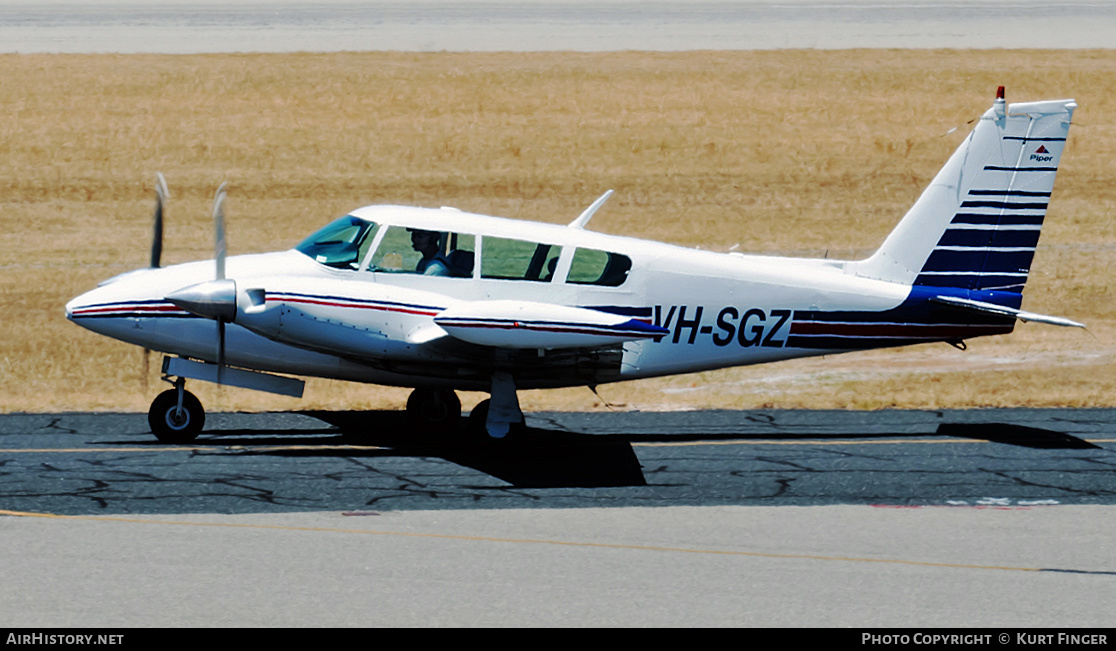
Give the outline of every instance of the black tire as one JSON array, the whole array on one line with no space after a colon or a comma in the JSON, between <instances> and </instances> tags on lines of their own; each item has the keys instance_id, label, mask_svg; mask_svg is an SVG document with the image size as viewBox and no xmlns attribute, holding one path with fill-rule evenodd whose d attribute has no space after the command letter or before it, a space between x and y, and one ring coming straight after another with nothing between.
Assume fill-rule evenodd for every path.
<instances>
[{"instance_id":1,"label":"black tire","mask_svg":"<svg viewBox=\"0 0 1116 651\"><path fill-rule=\"evenodd\" d=\"M160 442L179 444L192 442L204 428L205 412L199 400L191 392L183 392L182 413L177 414L178 396L178 389L172 389L159 394L152 403L148 416L149 425L153 434Z\"/></svg>"},{"instance_id":2,"label":"black tire","mask_svg":"<svg viewBox=\"0 0 1116 651\"><path fill-rule=\"evenodd\" d=\"M470 433L475 436L487 438L486 422L490 404L490 399L485 399L476 405L470 413L468 419L468 429Z\"/></svg>"},{"instance_id":3,"label":"black tire","mask_svg":"<svg viewBox=\"0 0 1116 651\"><path fill-rule=\"evenodd\" d=\"M407 412L412 424L431 431L449 431L456 427L461 415L461 405L460 400L454 391L443 389L418 388L413 391L407 400Z\"/></svg>"}]
</instances>

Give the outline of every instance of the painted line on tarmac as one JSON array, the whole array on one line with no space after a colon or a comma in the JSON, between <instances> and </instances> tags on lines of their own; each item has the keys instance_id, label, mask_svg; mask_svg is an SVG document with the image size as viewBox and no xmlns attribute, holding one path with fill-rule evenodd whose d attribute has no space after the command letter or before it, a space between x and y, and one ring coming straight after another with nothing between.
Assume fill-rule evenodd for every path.
<instances>
[{"instance_id":1,"label":"painted line on tarmac","mask_svg":"<svg viewBox=\"0 0 1116 651\"><path fill-rule=\"evenodd\" d=\"M708 549L568 541L545 539L531 539L354 529L234 523L217 523L159 520L113 516L80 516L4 510L0 509L0 515L19 517L146 524L243 529L353 534L451 540L477 542L487 542L643 551L798 560L806 560L886 564L955 569L967 569L1024 572L1046 572L1116 576L1116 571L1086 570L1067 568L1042 568L916 561L909 560L800 554L787 554Z\"/></svg>"},{"instance_id":2,"label":"painted line on tarmac","mask_svg":"<svg viewBox=\"0 0 1116 651\"><path fill-rule=\"evenodd\" d=\"M952 443L989 443L989 441L970 439L911 439L865 440L813 439L788 441L784 440L757 440L747 439L723 441L711 440L668 442L633 442L632 446L651 447L670 447L696 445L870 445L893 444L929 444Z\"/></svg>"},{"instance_id":3,"label":"painted line on tarmac","mask_svg":"<svg viewBox=\"0 0 1116 651\"><path fill-rule=\"evenodd\" d=\"M0 449L0 454L11 453L58 453L191 451L195 452L232 451L310 451L333 450L370 451L392 449L384 446L341 445L235 446L224 446L215 444L206 446L168 446L61 448L26 448ZM860 440L823 439L787 440L762 439L706 440L667 442L631 442L632 447L677 447L743 445L883 445L906 444L984 444L996 442L977 439L948 438L944 439L918 438L912 439ZM1089 443L1116 443L1116 439L1081 439Z\"/></svg>"},{"instance_id":4,"label":"painted line on tarmac","mask_svg":"<svg viewBox=\"0 0 1116 651\"><path fill-rule=\"evenodd\" d=\"M174 451L197 452L214 452L311 450L366 451L390 449L381 446L338 445L246 446L222 446L218 444L207 446L165 446L125 447L53 448L32 448L0 449L0 454L11 453L77 453L100 452L157 452ZM944 439L938 440L906 439L875 441L845 440L821 440L815 439L790 441L737 439L739 440L708 440L665 442L631 442L632 447L679 447L745 445L866 445L936 443L989 443L989 441L966 439Z\"/></svg>"},{"instance_id":5,"label":"painted line on tarmac","mask_svg":"<svg viewBox=\"0 0 1116 651\"><path fill-rule=\"evenodd\" d=\"M164 447L152 445L144 447L101 447L79 448L38 448L16 449L0 449L0 454L26 452L45 453L59 452L70 453L97 452L151 452L174 451L264 451L305 450L343 450L364 451L389 449L381 446L337 445L299 445L277 446L223 446L219 445L203 446L168 446Z\"/></svg>"},{"instance_id":6,"label":"painted line on tarmac","mask_svg":"<svg viewBox=\"0 0 1116 651\"><path fill-rule=\"evenodd\" d=\"M709 440L677 442L633 442L632 446L655 447L664 447L698 445L879 445L902 444L938 444L961 443L985 444L1002 442L977 439L959 438L920 438L916 439L890 439L882 440L836 439L832 440L820 439L796 440L792 441L778 440L742 440L720 441ZM1116 443L1116 439L1081 439L1090 443Z\"/></svg>"}]
</instances>

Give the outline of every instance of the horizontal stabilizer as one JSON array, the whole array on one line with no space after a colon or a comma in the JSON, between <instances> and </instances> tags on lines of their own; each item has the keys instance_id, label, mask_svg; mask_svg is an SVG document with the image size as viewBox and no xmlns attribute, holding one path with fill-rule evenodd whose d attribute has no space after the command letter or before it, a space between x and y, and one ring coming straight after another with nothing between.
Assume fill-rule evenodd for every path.
<instances>
[{"instance_id":1,"label":"horizontal stabilizer","mask_svg":"<svg viewBox=\"0 0 1116 651\"><path fill-rule=\"evenodd\" d=\"M463 341L480 345L507 348L526 349L593 348L642 339L657 339L669 333L668 329L625 316L590 309L524 301L493 300L466 302L449 308L434 317L434 322L452 336Z\"/></svg>"},{"instance_id":2,"label":"horizontal stabilizer","mask_svg":"<svg viewBox=\"0 0 1116 651\"><path fill-rule=\"evenodd\" d=\"M931 301L980 312L1013 317L1025 322L1034 322L1060 326L1085 328L1085 325L1068 319L1029 312L995 304L956 297L943 295L930 298Z\"/></svg>"}]
</instances>

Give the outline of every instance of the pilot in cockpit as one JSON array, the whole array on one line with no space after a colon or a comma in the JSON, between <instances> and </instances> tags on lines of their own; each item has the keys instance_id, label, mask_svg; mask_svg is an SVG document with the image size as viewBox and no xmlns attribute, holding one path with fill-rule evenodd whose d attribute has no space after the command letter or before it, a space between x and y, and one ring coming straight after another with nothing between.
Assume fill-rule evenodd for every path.
<instances>
[{"instance_id":1,"label":"pilot in cockpit","mask_svg":"<svg viewBox=\"0 0 1116 651\"><path fill-rule=\"evenodd\" d=\"M423 256L416 265L416 272L424 275L441 276L449 276L449 269L447 261L441 250L440 242L441 238L438 232L414 229L410 229L413 249Z\"/></svg>"}]
</instances>

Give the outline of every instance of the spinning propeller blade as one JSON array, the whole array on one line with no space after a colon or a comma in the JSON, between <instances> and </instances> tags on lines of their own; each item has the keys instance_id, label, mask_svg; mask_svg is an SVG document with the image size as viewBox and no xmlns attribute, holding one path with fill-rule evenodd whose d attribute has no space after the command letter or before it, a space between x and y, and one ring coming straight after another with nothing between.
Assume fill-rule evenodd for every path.
<instances>
[{"instance_id":1,"label":"spinning propeller blade","mask_svg":"<svg viewBox=\"0 0 1116 651\"><path fill-rule=\"evenodd\" d=\"M215 195L213 211L213 216L215 227L215 245L216 279L221 280L225 278L225 259L227 252L227 244L224 226L224 204L226 196L226 187L227 183L222 183Z\"/></svg>"},{"instance_id":2,"label":"spinning propeller blade","mask_svg":"<svg viewBox=\"0 0 1116 651\"><path fill-rule=\"evenodd\" d=\"M213 215L215 230L215 250L216 280L225 280L225 260L227 253L227 243L224 225L224 206L226 195L226 183L222 183L218 189L214 198ZM217 384L222 384L223 369L225 364L225 344L226 322L223 317L217 317L217 337L218 341L217 354Z\"/></svg>"},{"instance_id":3,"label":"spinning propeller blade","mask_svg":"<svg viewBox=\"0 0 1116 651\"><path fill-rule=\"evenodd\" d=\"M153 235L150 256L150 267L156 269L160 267L161 261L165 209L169 195L165 178L162 173L158 172L155 186L156 196L153 224ZM144 348L143 357L143 370L142 381L144 390L146 391L150 365L150 348Z\"/></svg>"},{"instance_id":4,"label":"spinning propeller blade","mask_svg":"<svg viewBox=\"0 0 1116 651\"><path fill-rule=\"evenodd\" d=\"M163 233L163 223L165 207L169 196L165 179L162 173L157 173L156 192L156 203L154 213L154 224L150 263L150 268L159 268L161 260Z\"/></svg>"},{"instance_id":5,"label":"spinning propeller blade","mask_svg":"<svg viewBox=\"0 0 1116 651\"><path fill-rule=\"evenodd\" d=\"M227 244L224 227L224 204L226 196L225 184L221 184L214 198L213 214L215 225L215 279L180 288L165 295L167 301L193 314L215 320L217 324L217 346L216 350L217 382L221 385L225 360L225 347L226 324L235 320L237 311L236 285L234 280L226 278L226 264Z\"/></svg>"}]
</instances>

